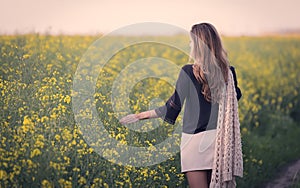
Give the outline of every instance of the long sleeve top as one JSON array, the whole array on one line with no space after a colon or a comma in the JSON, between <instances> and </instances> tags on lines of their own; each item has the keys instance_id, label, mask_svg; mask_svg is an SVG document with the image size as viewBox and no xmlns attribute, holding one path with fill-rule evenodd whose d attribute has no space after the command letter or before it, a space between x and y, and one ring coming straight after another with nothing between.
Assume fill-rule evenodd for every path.
<instances>
[{"instance_id":1,"label":"long sleeve top","mask_svg":"<svg viewBox=\"0 0 300 188\"><path fill-rule=\"evenodd\" d=\"M193 134L208 130L216 129L217 125L218 111L218 103L212 103L206 100L201 92L202 88L202 84L197 80L193 73L193 69L192 64L187 64L182 67L177 80L175 90L173 94L167 101L164 105L155 109L156 114L160 117L165 121L171 124L175 124L177 118L183 107L184 101L185 103L183 119L183 126L182 130L184 133ZM234 67L231 66L230 69L233 74L235 88L236 92L236 96L238 100L241 98L242 94L238 84Z\"/></svg>"}]
</instances>

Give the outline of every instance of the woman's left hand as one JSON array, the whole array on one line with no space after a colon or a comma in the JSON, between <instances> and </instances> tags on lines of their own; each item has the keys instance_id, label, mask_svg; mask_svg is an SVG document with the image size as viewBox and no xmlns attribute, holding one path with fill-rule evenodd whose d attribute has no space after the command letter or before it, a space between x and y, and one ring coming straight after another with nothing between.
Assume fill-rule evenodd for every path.
<instances>
[{"instance_id":1,"label":"woman's left hand","mask_svg":"<svg viewBox=\"0 0 300 188\"><path fill-rule=\"evenodd\" d=\"M137 115L138 114L130 114L124 117L119 120L121 124L125 124L134 123L138 121L139 121L139 119Z\"/></svg>"}]
</instances>

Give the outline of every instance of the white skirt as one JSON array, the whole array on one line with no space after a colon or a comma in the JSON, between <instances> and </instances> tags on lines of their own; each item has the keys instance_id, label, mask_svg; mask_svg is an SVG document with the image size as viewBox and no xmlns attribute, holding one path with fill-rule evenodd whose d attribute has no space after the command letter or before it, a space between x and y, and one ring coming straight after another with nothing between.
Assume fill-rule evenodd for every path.
<instances>
[{"instance_id":1,"label":"white skirt","mask_svg":"<svg viewBox=\"0 0 300 188\"><path fill-rule=\"evenodd\" d=\"M181 143L180 147L181 151L180 153L181 159L181 172L185 172L189 171L200 170L212 169L213 163L215 146L216 134L216 129L212 130L210 130L201 132L196 134L192 134L182 133L181 139Z\"/></svg>"}]
</instances>

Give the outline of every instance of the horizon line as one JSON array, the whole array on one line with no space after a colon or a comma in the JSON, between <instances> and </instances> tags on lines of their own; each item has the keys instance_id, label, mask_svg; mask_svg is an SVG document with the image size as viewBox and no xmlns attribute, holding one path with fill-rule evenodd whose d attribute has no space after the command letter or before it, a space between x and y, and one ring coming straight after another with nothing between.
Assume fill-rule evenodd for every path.
<instances>
[{"instance_id":1,"label":"horizon line","mask_svg":"<svg viewBox=\"0 0 300 188\"><path fill-rule=\"evenodd\" d=\"M6 36L27 35L32 35L39 34L37 35L64 36L103 36L108 35L114 31L106 32L97 31L77 32L72 32L60 30L54 31L50 29L46 29L43 31L36 31L33 29L25 31L21 31L18 29L9 32L0 30L0 36ZM218 31L221 36L235 37L242 36L270 36L274 35L278 36L293 35L300 35L300 28L284 28L282 29L276 29L269 31L265 31L257 33L246 33L242 32L238 33L230 32L232 33L226 32L222 32L222 30ZM148 33L146 32L137 34L135 33L121 33L111 35L113 36L171 36L186 35L186 33L178 30L171 33L165 34L167 33Z\"/></svg>"}]
</instances>

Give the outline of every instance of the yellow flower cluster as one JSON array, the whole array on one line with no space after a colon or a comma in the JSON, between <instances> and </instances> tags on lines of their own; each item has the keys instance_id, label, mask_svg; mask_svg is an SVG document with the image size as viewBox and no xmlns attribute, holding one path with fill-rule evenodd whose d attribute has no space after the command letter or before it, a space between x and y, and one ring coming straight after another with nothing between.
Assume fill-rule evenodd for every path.
<instances>
[{"instance_id":1,"label":"yellow flower cluster","mask_svg":"<svg viewBox=\"0 0 300 188\"><path fill-rule=\"evenodd\" d=\"M180 171L180 161L178 153L162 163L147 167L121 166L104 158L119 158L126 155L128 151L115 150L116 146L104 141L105 135L118 141L118 145L128 145L138 147L147 147L149 151L157 151L156 145L162 142L174 132L175 127L160 121L145 121L145 125L139 129L145 132L137 132L119 124L117 117L127 115L123 112L114 113L112 105L117 109L130 109L133 114L153 107L162 105L174 91L174 87L165 80L171 79L146 78L133 85L131 93L127 97L125 92L131 83L129 82L119 87L120 93L119 97L128 100L129 108L124 101L112 104L112 84L117 78L121 71L132 61L150 57L161 57L173 62L180 67L188 62L188 56L175 48L170 48L164 45L147 43L134 45L126 48L113 56L99 74L94 95L95 103L98 114L107 132L101 131L100 127L92 125L81 126L75 121L72 109L72 98L79 95L81 91L72 91L73 77L81 57L88 48L97 38L96 36L46 36L33 35L0 36L0 60L1 64L0 71L1 112L0 117L0 187L21 187L25 185L29 187L184 187L186 182ZM264 126L265 111L269 112L289 114L299 107L299 75L300 65L299 38L287 39L289 38L261 40L250 38L225 38L225 44L229 52L229 58L236 69L239 85L243 93L243 97L239 103L242 135L252 134L252 128ZM132 80L149 72L155 75L164 75L166 68L163 63L159 65L152 65L149 61L149 67L142 67L136 74L128 75L125 79ZM93 101L86 99L78 117L90 121L93 117L91 108L85 106ZM85 74L79 77L87 83L93 82L91 64L86 64ZM251 155L245 157L245 162L262 166L265 162ZM188 36L178 36L168 37L168 40L177 41L181 44L188 44ZM163 147L167 152L170 147L179 147L181 141L177 140L173 143ZM110 39L117 41L126 40L126 37L117 37ZM144 163L158 156L145 156ZM101 157L97 152L99 146L104 147ZM175 80L178 72L171 72ZM97 59L99 53L90 59ZM181 113L177 120L183 119ZM130 160L136 161L138 157ZM108 40L107 46L111 46ZM92 129L91 133L86 133Z\"/></svg>"}]
</instances>

